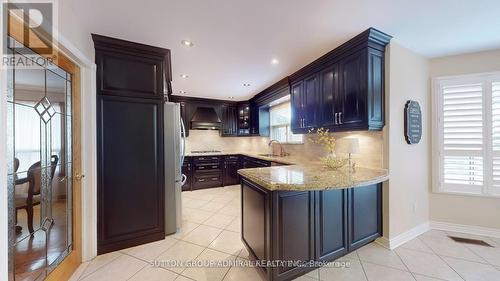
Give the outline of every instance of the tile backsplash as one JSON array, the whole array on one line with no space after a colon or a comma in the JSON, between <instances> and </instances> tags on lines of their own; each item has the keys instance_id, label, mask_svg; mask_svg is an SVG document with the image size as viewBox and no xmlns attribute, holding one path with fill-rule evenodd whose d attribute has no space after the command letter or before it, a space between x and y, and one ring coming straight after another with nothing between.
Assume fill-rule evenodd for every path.
<instances>
[{"instance_id":1,"label":"tile backsplash","mask_svg":"<svg viewBox=\"0 0 500 281\"><path fill-rule=\"evenodd\" d=\"M220 137L219 131L213 130L190 130L190 134L186 141L186 146L187 152L194 150L220 150L226 152L269 153L271 150L267 143L271 140L267 137ZM358 132L333 133L336 139L347 138L359 138L360 153L352 155L353 160L359 165L369 167L377 167L379 168L383 166L383 135L381 131L364 131ZM297 158L305 160L317 160L326 155L326 150L321 146L312 142L309 135L304 135L304 144L296 145L284 145L285 151ZM345 156L338 153L337 156Z\"/></svg>"}]
</instances>

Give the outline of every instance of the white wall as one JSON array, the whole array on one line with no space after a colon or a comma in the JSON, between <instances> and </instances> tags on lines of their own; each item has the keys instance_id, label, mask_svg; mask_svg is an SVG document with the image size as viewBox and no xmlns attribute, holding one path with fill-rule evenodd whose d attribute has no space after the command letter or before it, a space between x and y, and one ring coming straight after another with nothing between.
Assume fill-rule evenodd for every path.
<instances>
[{"instance_id":1,"label":"white wall","mask_svg":"<svg viewBox=\"0 0 500 281\"><path fill-rule=\"evenodd\" d=\"M384 188L384 235L385 239L391 239L424 223L428 222L429 216L428 195L431 181L430 174L431 133L429 124L431 116L429 94L429 69L428 60L398 44L394 39L386 49L386 125L384 129L384 163L390 172L390 179ZM414 100L418 101L422 110L423 133L420 143L412 145L407 144L404 137L404 107L407 100Z\"/></svg>"},{"instance_id":2,"label":"white wall","mask_svg":"<svg viewBox=\"0 0 500 281\"><path fill-rule=\"evenodd\" d=\"M494 198L478 197L431 193L430 196L430 219L434 221L477 226L500 229L500 220L497 214L500 214L500 198ZM438 58L430 60L430 76L433 77L457 75L500 71L500 50L490 51L461 55Z\"/></svg>"}]
</instances>

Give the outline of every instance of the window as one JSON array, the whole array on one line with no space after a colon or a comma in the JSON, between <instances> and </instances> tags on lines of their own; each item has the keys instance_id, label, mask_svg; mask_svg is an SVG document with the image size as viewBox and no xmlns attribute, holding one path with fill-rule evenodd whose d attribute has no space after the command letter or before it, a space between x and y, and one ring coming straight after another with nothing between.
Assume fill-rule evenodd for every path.
<instances>
[{"instance_id":1,"label":"window","mask_svg":"<svg viewBox=\"0 0 500 281\"><path fill-rule=\"evenodd\" d=\"M433 115L435 123L433 131L433 147L434 168L433 185L435 191L477 195L500 196L500 73L496 74L486 74L434 79L433 95L434 99Z\"/></svg>"},{"instance_id":2,"label":"window","mask_svg":"<svg viewBox=\"0 0 500 281\"><path fill-rule=\"evenodd\" d=\"M282 143L297 144L303 144L303 136L300 134L293 134L290 127L291 113L290 102L289 101L270 107L270 131L271 139L277 140Z\"/></svg>"}]
</instances>

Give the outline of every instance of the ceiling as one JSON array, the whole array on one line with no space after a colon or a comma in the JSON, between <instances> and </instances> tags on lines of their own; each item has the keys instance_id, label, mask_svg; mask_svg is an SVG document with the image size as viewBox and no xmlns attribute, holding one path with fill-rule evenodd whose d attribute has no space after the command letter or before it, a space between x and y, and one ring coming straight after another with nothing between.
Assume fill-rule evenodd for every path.
<instances>
[{"instance_id":1,"label":"ceiling","mask_svg":"<svg viewBox=\"0 0 500 281\"><path fill-rule=\"evenodd\" d=\"M435 57L500 48L500 0L478 0L474 1L456 0L371 0L308 0L140 0L64 0L71 2L71 7L88 32L90 32L172 49L173 93L180 96L180 91L186 91L184 95L210 98L243 100L252 96L371 26L392 35L398 43L426 57ZM181 45L181 40L191 40L194 44L193 48ZM271 65L272 58L279 59L279 64ZM181 74L187 74L189 78L181 78ZM243 83L250 83L248 88Z\"/></svg>"}]
</instances>

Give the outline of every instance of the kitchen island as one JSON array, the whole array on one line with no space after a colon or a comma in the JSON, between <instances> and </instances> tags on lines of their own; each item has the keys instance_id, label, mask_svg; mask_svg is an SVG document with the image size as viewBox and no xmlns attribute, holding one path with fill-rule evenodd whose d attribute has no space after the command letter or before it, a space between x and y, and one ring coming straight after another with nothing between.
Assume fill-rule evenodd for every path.
<instances>
[{"instance_id":1,"label":"kitchen island","mask_svg":"<svg viewBox=\"0 0 500 281\"><path fill-rule=\"evenodd\" d=\"M383 169L375 169L358 167L354 169L343 168L339 170L330 170L318 163L309 163L305 165L298 165L245 169L238 170L241 180L242 225L241 238L249 253L260 263L268 280L273 281L291 280L313 270L324 262L332 261L371 242L382 235L382 182L388 180L388 171Z\"/></svg>"}]
</instances>

